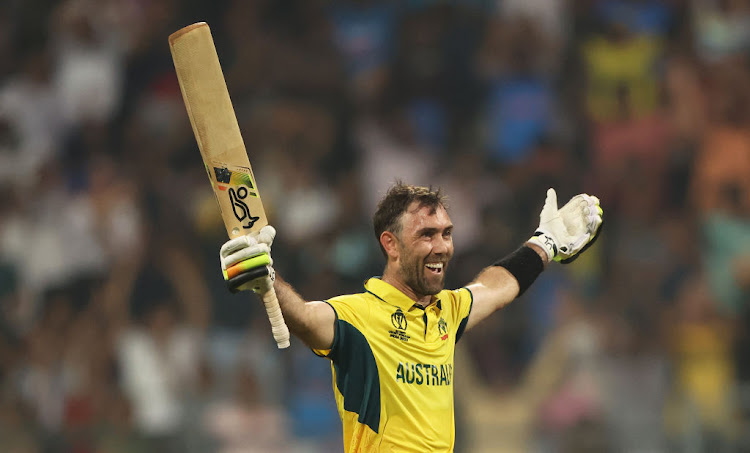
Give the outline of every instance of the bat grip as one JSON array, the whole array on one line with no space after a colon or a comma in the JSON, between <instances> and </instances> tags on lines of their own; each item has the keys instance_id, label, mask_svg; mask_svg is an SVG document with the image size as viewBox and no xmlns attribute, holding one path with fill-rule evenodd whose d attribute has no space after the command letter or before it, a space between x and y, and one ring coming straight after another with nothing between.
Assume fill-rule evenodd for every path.
<instances>
[{"instance_id":1,"label":"bat grip","mask_svg":"<svg viewBox=\"0 0 750 453\"><path fill-rule=\"evenodd\" d=\"M290 334L286 324L285 323L273 285L270 285L269 289L261 295L268 317L272 327L272 333L279 349L289 348L290 344Z\"/></svg>"}]
</instances>

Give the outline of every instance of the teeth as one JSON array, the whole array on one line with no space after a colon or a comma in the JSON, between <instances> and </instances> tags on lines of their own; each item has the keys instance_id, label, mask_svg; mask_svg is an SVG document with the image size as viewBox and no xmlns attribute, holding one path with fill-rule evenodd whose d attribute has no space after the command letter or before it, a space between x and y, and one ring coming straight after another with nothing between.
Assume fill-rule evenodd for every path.
<instances>
[{"instance_id":1,"label":"teeth","mask_svg":"<svg viewBox=\"0 0 750 453\"><path fill-rule=\"evenodd\" d=\"M426 267L437 270L441 270L443 268L443 264L441 263L430 263L426 264Z\"/></svg>"}]
</instances>

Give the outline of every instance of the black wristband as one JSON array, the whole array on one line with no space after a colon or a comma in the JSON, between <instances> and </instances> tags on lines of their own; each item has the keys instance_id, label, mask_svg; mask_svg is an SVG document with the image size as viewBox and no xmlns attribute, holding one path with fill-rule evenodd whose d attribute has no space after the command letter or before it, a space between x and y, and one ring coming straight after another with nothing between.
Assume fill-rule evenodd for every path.
<instances>
[{"instance_id":1,"label":"black wristband","mask_svg":"<svg viewBox=\"0 0 750 453\"><path fill-rule=\"evenodd\" d=\"M240 291L239 287L248 282L269 275L269 270L268 266L264 266L244 272L226 281L227 287L231 293L236 293Z\"/></svg>"},{"instance_id":2,"label":"black wristband","mask_svg":"<svg viewBox=\"0 0 750 453\"><path fill-rule=\"evenodd\" d=\"M500 266L506 269L514 276L518 283L520 288L518 296L522 295L531 285L541 273L544 269L544 262L537 252L531 248L526 246L522 246L511 254L492 264L495 266Z\"/></svg>"}]
</instances>

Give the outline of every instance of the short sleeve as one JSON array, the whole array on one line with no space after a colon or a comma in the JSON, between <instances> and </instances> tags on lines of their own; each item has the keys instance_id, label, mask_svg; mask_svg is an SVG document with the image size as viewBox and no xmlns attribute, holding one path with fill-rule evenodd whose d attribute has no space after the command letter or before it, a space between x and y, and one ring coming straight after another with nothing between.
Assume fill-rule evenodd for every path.
<instances>
[{"instance_id":1,"label":"short sleeve","mask_svg":"<svg viewBox=\"0 0 750 453\"><path fill-rule=\"evenodd\" d=\"M332 307L336 315L334 338L333 344L331 349L312 349L315 354L322 357L330 357L331 352L335 350L340 341L342 322L351 326L363 332L370 315L370 307L367 301L357 295L348 295L342 296L323 301Z\"/></svg>"},{"instance_id":2,"label":"short sleeve","mask_svg":"<svg viewBox=\"0 0 750 453\"><path fill-rule=\"evenodd\" d=\"M448 318L449 316L451 326L456 326L455 337L457 342L465 330L473 304L473 295L468 288L465 287L447 292L448 296L447 304Z\"/></svg>"}]
</instances>

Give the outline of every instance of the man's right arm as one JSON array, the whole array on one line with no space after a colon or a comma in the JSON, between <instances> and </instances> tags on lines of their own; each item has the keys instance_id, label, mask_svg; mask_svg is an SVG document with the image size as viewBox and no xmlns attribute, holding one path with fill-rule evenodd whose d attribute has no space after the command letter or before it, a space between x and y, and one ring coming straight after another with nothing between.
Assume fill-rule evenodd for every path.
<instances>
[{"instance_id":1,"label":"man's right arm","mask_svg":"<svg viewBox=\"0 0 750 453\"><path fill-rule=\"evenodd\" d=\"M336 315L332 307L327 303L318 301L307 302L295 291L293 287L277 275L275 280L274 287L285 321L290 331L312 349L331 349L334 339Z\"/></svg>"}]
</instances>

